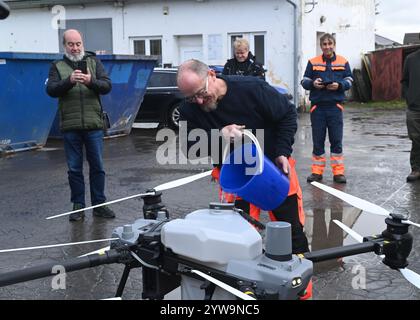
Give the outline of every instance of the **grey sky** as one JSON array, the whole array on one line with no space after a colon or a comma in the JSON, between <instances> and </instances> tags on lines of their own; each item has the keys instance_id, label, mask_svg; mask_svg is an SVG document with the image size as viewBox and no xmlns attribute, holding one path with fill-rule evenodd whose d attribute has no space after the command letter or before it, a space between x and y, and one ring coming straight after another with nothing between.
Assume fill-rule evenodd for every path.
<instances>
[{"instance_id":1,"label":"grey sky","mask_svg":"<svg viewBox=\"0 0 420 320\"><path fill-rule=\"evenodd\" d=\"M379 4L378 10L380 14L376 16L376 33L380 35L401 43L403 42L404 33L420 33L420 0L378 0Z\"/></svg>"}]
</instances>

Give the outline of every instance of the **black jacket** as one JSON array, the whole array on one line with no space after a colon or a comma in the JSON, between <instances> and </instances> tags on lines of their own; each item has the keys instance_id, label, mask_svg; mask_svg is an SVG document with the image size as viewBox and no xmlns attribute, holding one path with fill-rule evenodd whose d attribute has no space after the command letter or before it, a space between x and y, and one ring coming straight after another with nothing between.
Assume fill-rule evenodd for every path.
<instances>
[{"instance_id":1,"label":"black jacket","mask_svg":"<svg viewBox=\"0 0 420 320\"><path fill-rule=\"evenodd\" d=\"M247 60L243 62L239 62L234 58L228 60L223 69L222 74L225 75L234 75L251 76L255 76L265 80L265 71L263 65L255 61L255 57L249 51Z\"/></svg>"},{"instance_id":2,"label":"black jacket","mask_svg":"<svg viewBox=\"0 0 420 320\"><path fill-rule=\"evenodd\" d=\"M264 152L273 162L276 157L282 155L287 157L291 155L294 138L297 128L297 115L296 108L288 102L287 98L266 82L254 77L230 76L225 76L221 75L220 78L227 82L227 93L218 103L217 109L211 112L204 112L198 104L185 102L180 109L180 121L185 121L187 122L187 129L189 133L194 129L204 129L208 133L206 138L211 139L210 131L213 129L221 129L229 124L245 125L245 128L251 130L264 129ZM195 142L187 141L180 141L181 144L190 146ZM221 158L212 160L220 164ZM212 141L208 141L209 149ZM181 122L181 132L183 129Z\"/></svg>"},{"instance_id":3,"label":"black jacket","mask_svg":"<svg viewBox=\"0 0 420 320\"><path fill-rule=\"evenodd\" d=\"M407 56L404 64L403 73L403 77L401 81L402 82L403 94L406 100L408 108L413 111L420 111L420 50L419 50Z\"/></svg>"}]
</instances>

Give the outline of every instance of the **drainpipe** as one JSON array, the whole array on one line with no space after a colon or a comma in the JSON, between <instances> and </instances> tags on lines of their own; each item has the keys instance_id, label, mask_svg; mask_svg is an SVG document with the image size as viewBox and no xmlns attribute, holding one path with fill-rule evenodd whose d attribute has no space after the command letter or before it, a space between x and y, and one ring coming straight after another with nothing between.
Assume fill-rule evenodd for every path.
<instances>
[{"instance_id":1,"label":"drainpipe","mask_svg":"<svg viewBox=\"0 0 420 320\"><path fill-rule=\"evenodd\" d=\"M299 78L298 80L299 73L298 62L299 64L298 55L298 7L296 3L291 0L285 0L294 7L294 30L293 35L294 39L293 44L294 50L293 48L294 56L293 62L294 68L294 80L293 99L294 103L297 108L298 106L298 94Z\"/></svg>"}]
</instances>

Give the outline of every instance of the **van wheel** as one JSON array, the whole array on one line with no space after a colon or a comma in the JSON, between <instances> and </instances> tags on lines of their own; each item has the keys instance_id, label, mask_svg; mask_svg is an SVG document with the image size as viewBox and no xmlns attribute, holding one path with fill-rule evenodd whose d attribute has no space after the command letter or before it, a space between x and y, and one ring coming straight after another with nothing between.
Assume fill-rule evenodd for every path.
<instances>
[{"instance_id":1,"label":"van wheel","mask_svg":"<svg viewBox=\"0 0 420 320\"><path fill-rule=\"evenodd\" d=\"M168 113L168 124L171 128L178 129L179 127L179 123L180 113L179 109L180 105L181 104L177 103L173 105L172 105Z\"/></svg>"}]
</instances>

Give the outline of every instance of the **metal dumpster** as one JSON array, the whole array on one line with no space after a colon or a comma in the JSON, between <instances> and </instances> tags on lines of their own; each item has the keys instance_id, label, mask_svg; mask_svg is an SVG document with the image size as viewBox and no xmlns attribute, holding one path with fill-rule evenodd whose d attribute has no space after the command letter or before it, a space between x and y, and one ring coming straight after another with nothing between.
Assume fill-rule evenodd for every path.
<instances>
[{"instance_id":1,"label":"metal dumpster","mask_svg":"<svg viewBox=\"0 0 420 320\"><path fill-rule=\"evenodd\" d=\"M126 135L131 132L132 126L144 97L145 91L150 77L157 60L155 56L125 55L98 55L97 57L102 61L106 70L112 81L112 89L110 93L101 97L103 108L109 115L111 127L106 131L106 136L113 136ZM58 112L49 135L52 138L59 138L62 136L59 128Z\"/></svg>"},{"instance_id":2,"label":"metal dumpster","mask_svg":"<svg viewBox=\"0 0 420 320\"><path fill-rule=\"evenodd\" d=\"M62 54L28 53L0 52L0 154L38 148L44 146L48 137L61 137L57 112L58 105L57 100L50 97L46 94L45 86L51 62L62 58ZM157 60L155 56L123 55L103 55L98 57L103 62L106 69L111 78L113 88L110 94L101 97L104 110L108 113L112 125L105 136L112 136L129 134L138 111L143 99L147 84Z\"/></svg>"},{"instance_id":3,"label":"metal dumpster","mask_svg":"<svg viewBox=\"0 0 420 320\"><path fill-rule=\"evenodd\" d=\"M0 154L5 153L25 150L42 147L46 142L52 124L57 110L57 103L45 93L45 83L48 76L48 65L52 60L57 58L55 54L43 54L0 52Z\"/></svg>"}]
</instances>

